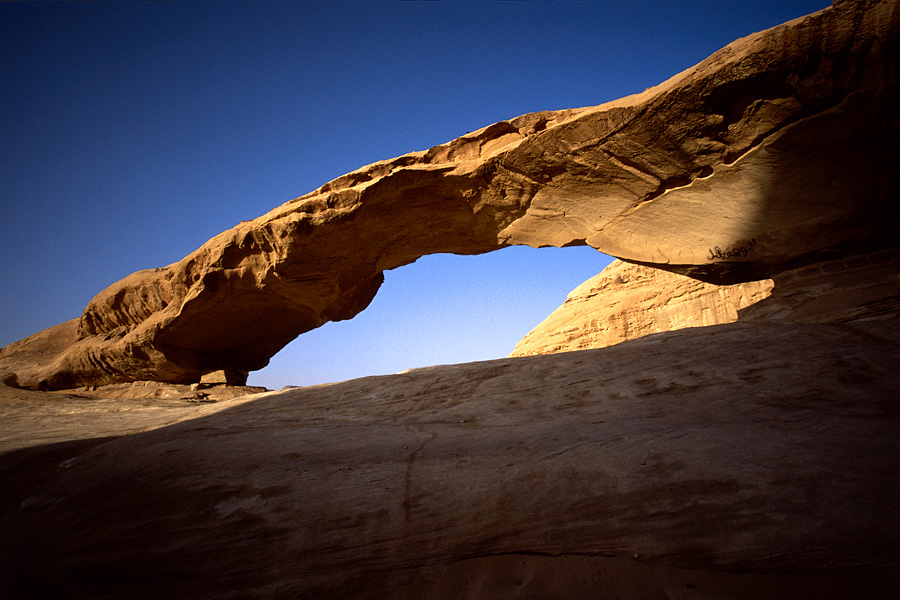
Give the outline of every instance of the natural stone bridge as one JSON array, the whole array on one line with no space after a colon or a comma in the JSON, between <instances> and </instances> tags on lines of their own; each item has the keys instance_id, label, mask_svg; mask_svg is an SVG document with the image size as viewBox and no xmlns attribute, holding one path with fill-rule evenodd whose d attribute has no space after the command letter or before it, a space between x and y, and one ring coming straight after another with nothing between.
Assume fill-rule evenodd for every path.
<instances>
[{"instance_id":1,"label":"natural stone bridge","mask_svg":"<svg viewBox=\"0 0 900 600\"><path fill-rule=\"evenodd\" d=\"M559 246L586 244L613 256L722 284L757 279L822 259L897 245L897 194L888 177L898 158L898 15L896 3L845 3L734 42L696 66L645 92L595 107L534 113L503 121L434 148L369 165L219 235L176 264L132 274L96 295L79 318L11 345L0 356L0 379L15 386L51 389L146 379L176 382L198 381L203 373L224 369L236 381L265 366L271 356L300 334L331 320L349 319L367 306L383 281L382 273L438 251L473 255L516 244Z\"/></svg>"}]
</instances>

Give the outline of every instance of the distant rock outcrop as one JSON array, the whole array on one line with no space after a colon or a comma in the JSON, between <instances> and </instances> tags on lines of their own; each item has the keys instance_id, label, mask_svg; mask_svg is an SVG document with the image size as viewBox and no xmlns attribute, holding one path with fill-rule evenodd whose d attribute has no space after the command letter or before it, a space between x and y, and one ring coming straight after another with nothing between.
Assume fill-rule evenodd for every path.
<instances>
[{"instance_id":1,"label":"distant rock outcrop","mask_svg":"<svg viewBox=\"0 0 900 600\"><path fill-rule=\"evenodd\" d=\"M898 202L893 177L898 158L900 23L896 2L838 2L834 7L733 42L701 63L644 92L596 107L534 113L497 123L437 147L369 165L219 235L182 260L167 267L134 273L95 296L78 320L69 345L43 348L35 338L0 352L0 379L23 387L52 389L147 379L190 383L215 370L237 384L298 335L332 320L349 319L367 306L383 280L382 272L437 252L475 254L518 243L534 246L588 244L607 254L721 284L755 280L823 259L895 246L898 238Z\"/></svg>"},{"instance_id":2,"label":"distant rock outcrop","mask_svg":"<svg viewBox=\"0 0 900 600\"><path fill-rule=\"evenodd\" d=\"M593 348L602 348L650 334L687 328L729 323L737 320L739 310L763 299L771 293L773 281L767 280L720 286L655 268L614 261L600 274L588 280L571 292L565 302L519 342L510 356L524 356Z\"/></svg>"},{"instance_id":3,"label":"distant rock outcrop","mask_svg":"<svg viewBox=\"0 0 900 600\"><path fill-rule=\"evenodd\" d=\"M722 286L707 283L657 269L615 261L601 273L573 290L564 303L522 339L510 356L545 354L591 348L601 348L650 334L687 328L753 320L813 323L842 323L896 318L900 313L900 249L889 249L873 253L850 256L805 266L778 274L775 279Z\"/></svg>"}]
</instances>

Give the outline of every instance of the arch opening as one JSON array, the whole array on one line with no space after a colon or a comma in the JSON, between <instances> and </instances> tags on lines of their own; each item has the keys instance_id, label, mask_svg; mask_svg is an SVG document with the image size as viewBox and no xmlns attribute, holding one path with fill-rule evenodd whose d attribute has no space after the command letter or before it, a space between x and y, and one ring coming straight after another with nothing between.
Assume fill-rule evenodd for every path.
<instances>
[{"instance_id":1,"label":"arch opening","mask_svg":"<svg viewBox=\"0 0 900 600\"><path fill-rule=\"evenodd\" d=\"M474 256L439 254L424 256L414 263L385 273L385 281L372 303L357 316L347 321L331 322L301 335L272 358L268 367L250 373L248 384L277 389L290 385L305 386L375 375L389 374L420 367L504 358L512 351L518 341L561 304L572 289L604 269L614 259L587 246L534 248L526 246L513 246Z\"/></svg>"}]
</instances>

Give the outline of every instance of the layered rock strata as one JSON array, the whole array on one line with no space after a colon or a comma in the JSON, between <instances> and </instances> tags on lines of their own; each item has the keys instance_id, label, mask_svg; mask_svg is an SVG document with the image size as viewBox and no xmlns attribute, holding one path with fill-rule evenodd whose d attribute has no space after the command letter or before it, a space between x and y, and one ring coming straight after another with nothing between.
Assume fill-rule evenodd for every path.
<instances>
[{"instance_id":1,"label":"layered rock strata","mask_svg":"<svg viewBox=\"0 0 900 600\"><path fill-rule=\"evenodd\" d=\"M743 321L764 320L776 322L829 323L846 323L892 319L900 315L900 249L889 249L873 253L849 256L810 265L776 275L772 295L740 311L739 319Z\"/></svg>"},{"instance_id":2,"label":"layered rock strata","mask_svg":"<svg viewBox=\"0 0 900 600\"><path fill-rule=\"evenodd\" d=\"M382 273L433 252L481 253L511 244L554 245L588 244L607 254L720 283L756 280L819 259L896 245L898 230L896 187L889 182L898 159L898 37L900 18L896 2L847 2L734 42L701 63L644 92L596 107L533 113L494 124L437 147L369 165L219 235L182 260L167 267L134 273L95 296L75 323L0 353L0 380L27 388L60 388L149 379L176 382L198 381L205 373L223 370L235 384L297 336L330 320L349 319L367 306L383 280Z\"/></svg>"},{"instance_id":3,"label":"layered rock strata","mask_svg":"<svg viewBox=\"0 0 900 600\"><path fill-rule=\"evenodd\" d=\"M654 333L687 328L729 323L737 320L739 310L765 298L771 293L774 283L768 280L721 286L655 268L614 261L603 272L580 285L569 294L565 302L519 342L510 356L524 356L593 348L601 348Z\"/></svg>"},{"instance_id":4,"label":"layered rock strata","mask_svg":"<svg viewBox=\"0 0 900 600\"><path fill-rule=\"evenodd\" d=\"M510 356L545 354L590 348L601 348L654 333L733 322L737 320L769 320L774 322L837 323L889 319L900 315L900 249L888 250L839 258L779 273L774 279L723 286L719 286L657 269L615 261L601 273L572 291L563 304L523 338Z\"/></svg>"}]
</instances>

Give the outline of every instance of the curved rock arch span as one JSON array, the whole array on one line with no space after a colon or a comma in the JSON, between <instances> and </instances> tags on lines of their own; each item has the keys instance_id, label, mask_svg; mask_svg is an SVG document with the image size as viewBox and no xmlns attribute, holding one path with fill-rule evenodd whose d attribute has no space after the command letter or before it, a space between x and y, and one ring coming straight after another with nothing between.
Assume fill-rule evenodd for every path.
<instances>
[{"instance_id":1,"label":"curved rock arch span","mask_svg":"<svg viewBox=\"0 0 900 600\"><path fill-rule=\"evenodd\" d=\"M96 295L79 318L5 348L0 376L13 385L51 389L146 379L174 382L196 382L204 372L225 369L237 380L266 365L270 357L297 336L329 321L349 319L367 306L383 281L382 273L433 253L479 254L510 245L559 246L587 244L606 254L723 284L758 279L824 257L897 245L897 199L888 177L898 157L898 18L896 3L845 3L734 42L692 68L645 92L595 107L532 113L494 124L437 147L368 165L219 235L176 264L132 274Z\"/></svg>"}]
</instances>

